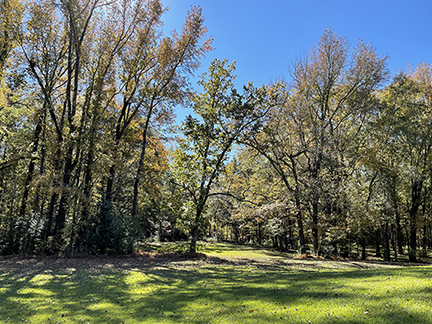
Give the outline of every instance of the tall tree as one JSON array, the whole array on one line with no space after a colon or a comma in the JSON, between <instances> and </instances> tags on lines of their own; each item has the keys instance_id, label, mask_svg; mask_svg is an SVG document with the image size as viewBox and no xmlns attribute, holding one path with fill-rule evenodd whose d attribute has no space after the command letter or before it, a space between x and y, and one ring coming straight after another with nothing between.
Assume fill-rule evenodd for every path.
<instances>
[{"instance_id":1,"label":"tall tree","mask_svg":"<svg viewBox=\"0 0 432 324\"><path fill-rule=\"evenodd\" d=\"M292 193L298 212L298 224L300 232L302 227L302 206L310 214L313 249L313 253L318 254L320 246L320 216L327 211L337 211L331 192L342 184L347 171L343 168L355 166L359 156L354 154L362 141L351 141L363 126L367 111L375 104L374 93L386 76L386 59L376 55L372 47L361 42L350 52L347 40L328 29L324 33L320 39L317 47L313 48L307 57L294 63L292 84L288 88L278 87L286 94L279 97L285 98L273 112L269 125L249 143L267 157L283 181L288 191ZM336 198L341 196L336 194Z\"/></svg>"},{"instance_id":2,"label":"tall tree","mask_svg":"<svg viewBox=\"0 0 432 324\"><path fill-rule=\"evenodd\" d=\"M134 219L137 213L138 195L139 186L143 169L143 164L147 143L147 138L152 118L163 115L164 112L170 114L169 108L174 104L181 103L188 94L188 76L196 70L200 64L199 59L208 51L212 49L211 46L212 39L209 39L200 44L200 42L205 35L207 30L204 24L204 20L200 7L193 7L189 13L182 31L181 35L174 34L172 39L165 38L157 50L157 54L160 59L157 67L148 79L145 90L150 93L149 99L146 106L145 121L142 131L142 136L141 151L136 174L134 181L134 188L131 217ZM159 107L159 111L155 110Z\"/></svg>"},{"instance_id":3,"label":"tall tree","mask_svg":"<svg viewBox=\"0 0 432 324\"><path fill-rule=\"evenodd\" d=\"M395 77L393 81L384 91L383 98L385 105L381 117L381 126L389 136L386 144L394 148L399 156L397 158L398 164L404 167L398 170L406 181L407 192L405 194L408 207L409 231L409 260L413 262L417 261L417 244L420 212L425 208L424 200L427 189L431 167L432 139L430 94L430 83L432 79L431 66L421 65L411 74L401 73Z\"/></svg>"},{"instance_id":4,"label":"tall tree","mask_svg":"<svg viewBox=\"0 0 432 324\"><path fill-rule=\"evenodd\" d=\"M266 158L276 173L280 178L287 191L288 194L295 203L300 253L306 253L306 243L304 231L304 208L302 204L302 193L303 189L301 177L298 158L306 153L305 148L302 144L302 136L295 124L296 118L296 114L287 103L288 98L286 85L282 82L278 84L273 85L273 90L279 92L279 101L277 106L270 110L269 115L269 121L257 136L247 138L245 144L250 146ZM288 199L285 203L289 203Z\"/></svg>"},{"instance_id":5,"label":"tall tree","mask_svg":"<svg viewBox=\"0 0 432 324\"><path fill-rule=\"evenodd\" d=\"M151 138L157 138L157 127L171 123L173 105L183 101L190 93L188 78L199 65L199 60L211 47L211 39L204 40L206 29L200 7L193 7L180 34L174 33L168 37L162 37L162 16L165 11L160 0L135 1L131 0L110 2L103 0L63 0L55 4L50 1L34 1L27 6L22 25L12 6L16 1L8 0L2 4L11 10L2 9L1 45L2 70L15 41L19 45L13 53L14 69L7 70L8 80L14 88L15 104L29 110L21 118L20 127L24 125L27 144L22 135L19 149L13 150L12 141L5 141L6 122L16 123L16 118L1 116L0 143L9 153L1 158L0 167L5 170L19 162L21 169L15 173L22 176L15 184L21 197L11 208L14 221L14 252L35 249L34 236L24 235L28 228L37 222L37 240L45 241L39 247L45 251L60 252L66 249L93 249L88 233L97 234L100 223L109 229L112 224L103 218L104 205L121 218L132 210L132 218L136 217L141 179L145 162L145 152ZM11 126L12 133L18 137L18 130ZM119 203L112 208L114 201Z\"/></svg>"},{"instance_id":6,"label":"tall tree","mask_svg":"<svg viewBox=\"0 0 432 324\"><path fill-rule=\"evenodd\" d=\"M190 252L195 253L198 236L203 213L210 196L217 194L210 192L223 171L230 152L235 142L246 132L257 132L268 109L263 103L268 94L265 87L257 89L250 84L244 87L243 95L238 94L234 87L233 81L235 77L233 73L235 68L235 64L227 65L227 61L214 60L210 65L208 73L204 74L202 79L199 83L203 89L202 93L193 100L193 109L196 117L188 116L181 128L184 137L178 139L179 148L175 151L174 162L177 183L182 186L185 192L192 201L194 209L194 218L192 222Z\"/></svg>"}]
</instances>

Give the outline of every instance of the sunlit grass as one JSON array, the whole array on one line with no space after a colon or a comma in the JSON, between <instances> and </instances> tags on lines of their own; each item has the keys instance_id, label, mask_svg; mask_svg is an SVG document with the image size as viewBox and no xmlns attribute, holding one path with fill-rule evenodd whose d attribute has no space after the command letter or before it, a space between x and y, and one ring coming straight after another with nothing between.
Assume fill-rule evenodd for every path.
<instances>
[{"instance_id":1,"label":"sunlit grass","mask_svg":"<svg viewBox=\"0 0 432 324\"><path fill-rule=\"evenodd\" d=\"M271 251L222 244L210 245L200 244L199 251L211 257L204 260L165 260L150 263L145 259L124 260L121 267L104 266L92 268L80 268L80 259L72 260L69 264L76 262L76 266L59 270L47 268L10 269L0 266L0 323L180 323L381 323L432 323L432 267L389 267L351 262L296 260ZM165 245L165 251L176 250L175 246Z\"/></svg>"}]
</instances>

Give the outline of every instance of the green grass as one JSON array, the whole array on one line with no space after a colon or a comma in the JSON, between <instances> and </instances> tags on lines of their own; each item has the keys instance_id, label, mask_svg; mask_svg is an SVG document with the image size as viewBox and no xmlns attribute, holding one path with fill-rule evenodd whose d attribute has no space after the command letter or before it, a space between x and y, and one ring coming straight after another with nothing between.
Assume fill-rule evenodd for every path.
<instances>
[{"instance_id":1,"label":"green grass","mask_svg":"<svg viewBox=\"0 0 432 324\"><path fill-rule=\"evenodd\" d=\"M221 244L201 245L198 249L210 257L204 260L194 260L158 258L39 259L7 260L0 261L0 323L180 323L407 323L432 323L432 267L404 267L395 265L332 261L296 260L289 256L267 250ZM152 245L147 250L175 251L184 247L171 245Z\"/></svg>"}]
</instances>

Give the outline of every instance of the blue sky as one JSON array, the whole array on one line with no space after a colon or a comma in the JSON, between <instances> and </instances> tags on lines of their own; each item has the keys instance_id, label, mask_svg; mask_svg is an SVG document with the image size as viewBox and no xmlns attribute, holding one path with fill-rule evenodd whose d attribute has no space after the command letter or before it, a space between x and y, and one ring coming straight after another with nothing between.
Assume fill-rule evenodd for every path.
<instances>
[{"instance_id":1,"label":"blue sky","mask_svg":"<svg viewBox=\"0 0 432 324\"><path fill-rule=\"evenodd\" d=\"M408 64L415 66L420 62L432 63L432 1L421 0L401 1L364 0L360 1L340 0L168 0L163 0L164 5L171 8L164 18L166 32L175 29L180 30L190 5L198 5L202 8L209 34L213 36L215 50L207 54L197 75L205 71L208 65L214 58L237 60L237 87L251 81L256 85L267 84L283 76L289 77L289 69L295 59L307 53L315 45L326 28L331 27L338 35L346 37L351 45L355 46L359 39L374 45L378 54L389 56L388 63L392 75L406 68ZM179 117L184 114L179 111Z\"/></svg>"}]
</instances>

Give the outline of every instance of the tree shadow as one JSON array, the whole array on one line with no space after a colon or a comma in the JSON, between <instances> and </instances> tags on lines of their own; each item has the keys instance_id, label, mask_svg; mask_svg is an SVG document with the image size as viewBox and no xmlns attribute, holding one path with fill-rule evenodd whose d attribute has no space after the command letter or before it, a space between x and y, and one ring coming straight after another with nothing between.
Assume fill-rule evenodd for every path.
<instances>
[{"instance_id":1,"label":"tree shadow","mask_svg":"<svg viewBox=\"0 0 432 324\"><path fill-rule=\"evenodd\" d=\"M309 321L313 323L362 323L366 322L395 323L432 323L430 318L410 307L401 307L400 294L410 295L411 303L430 299L431 287L395 289L384 295L376 294L369 289L371 285L401 274L414 280L431 278L432 268L358 269L348 270L319 271L319 262L306 263L304 271L299 271L298 263L275 260L268 263L247 259L232 260L223 258L211 257L201 260L158 258L124 258L84 258L74 259L34 258L12 262L6 267L4 261L0 262L0 280L1 284L0 305L1 313L0 322L16 323L30 320L34 323L55 322L76 323L84 321L92 323L137 323L148 322L177 323L181 322L194 323L230 322L245 323L277 323ZM336 307L352 304L352 314L331 313L328 309L320 310L320 316L314 318L313 307ZM46 317L37 317L41 311Z\"/></svg>"}]
</instances>

